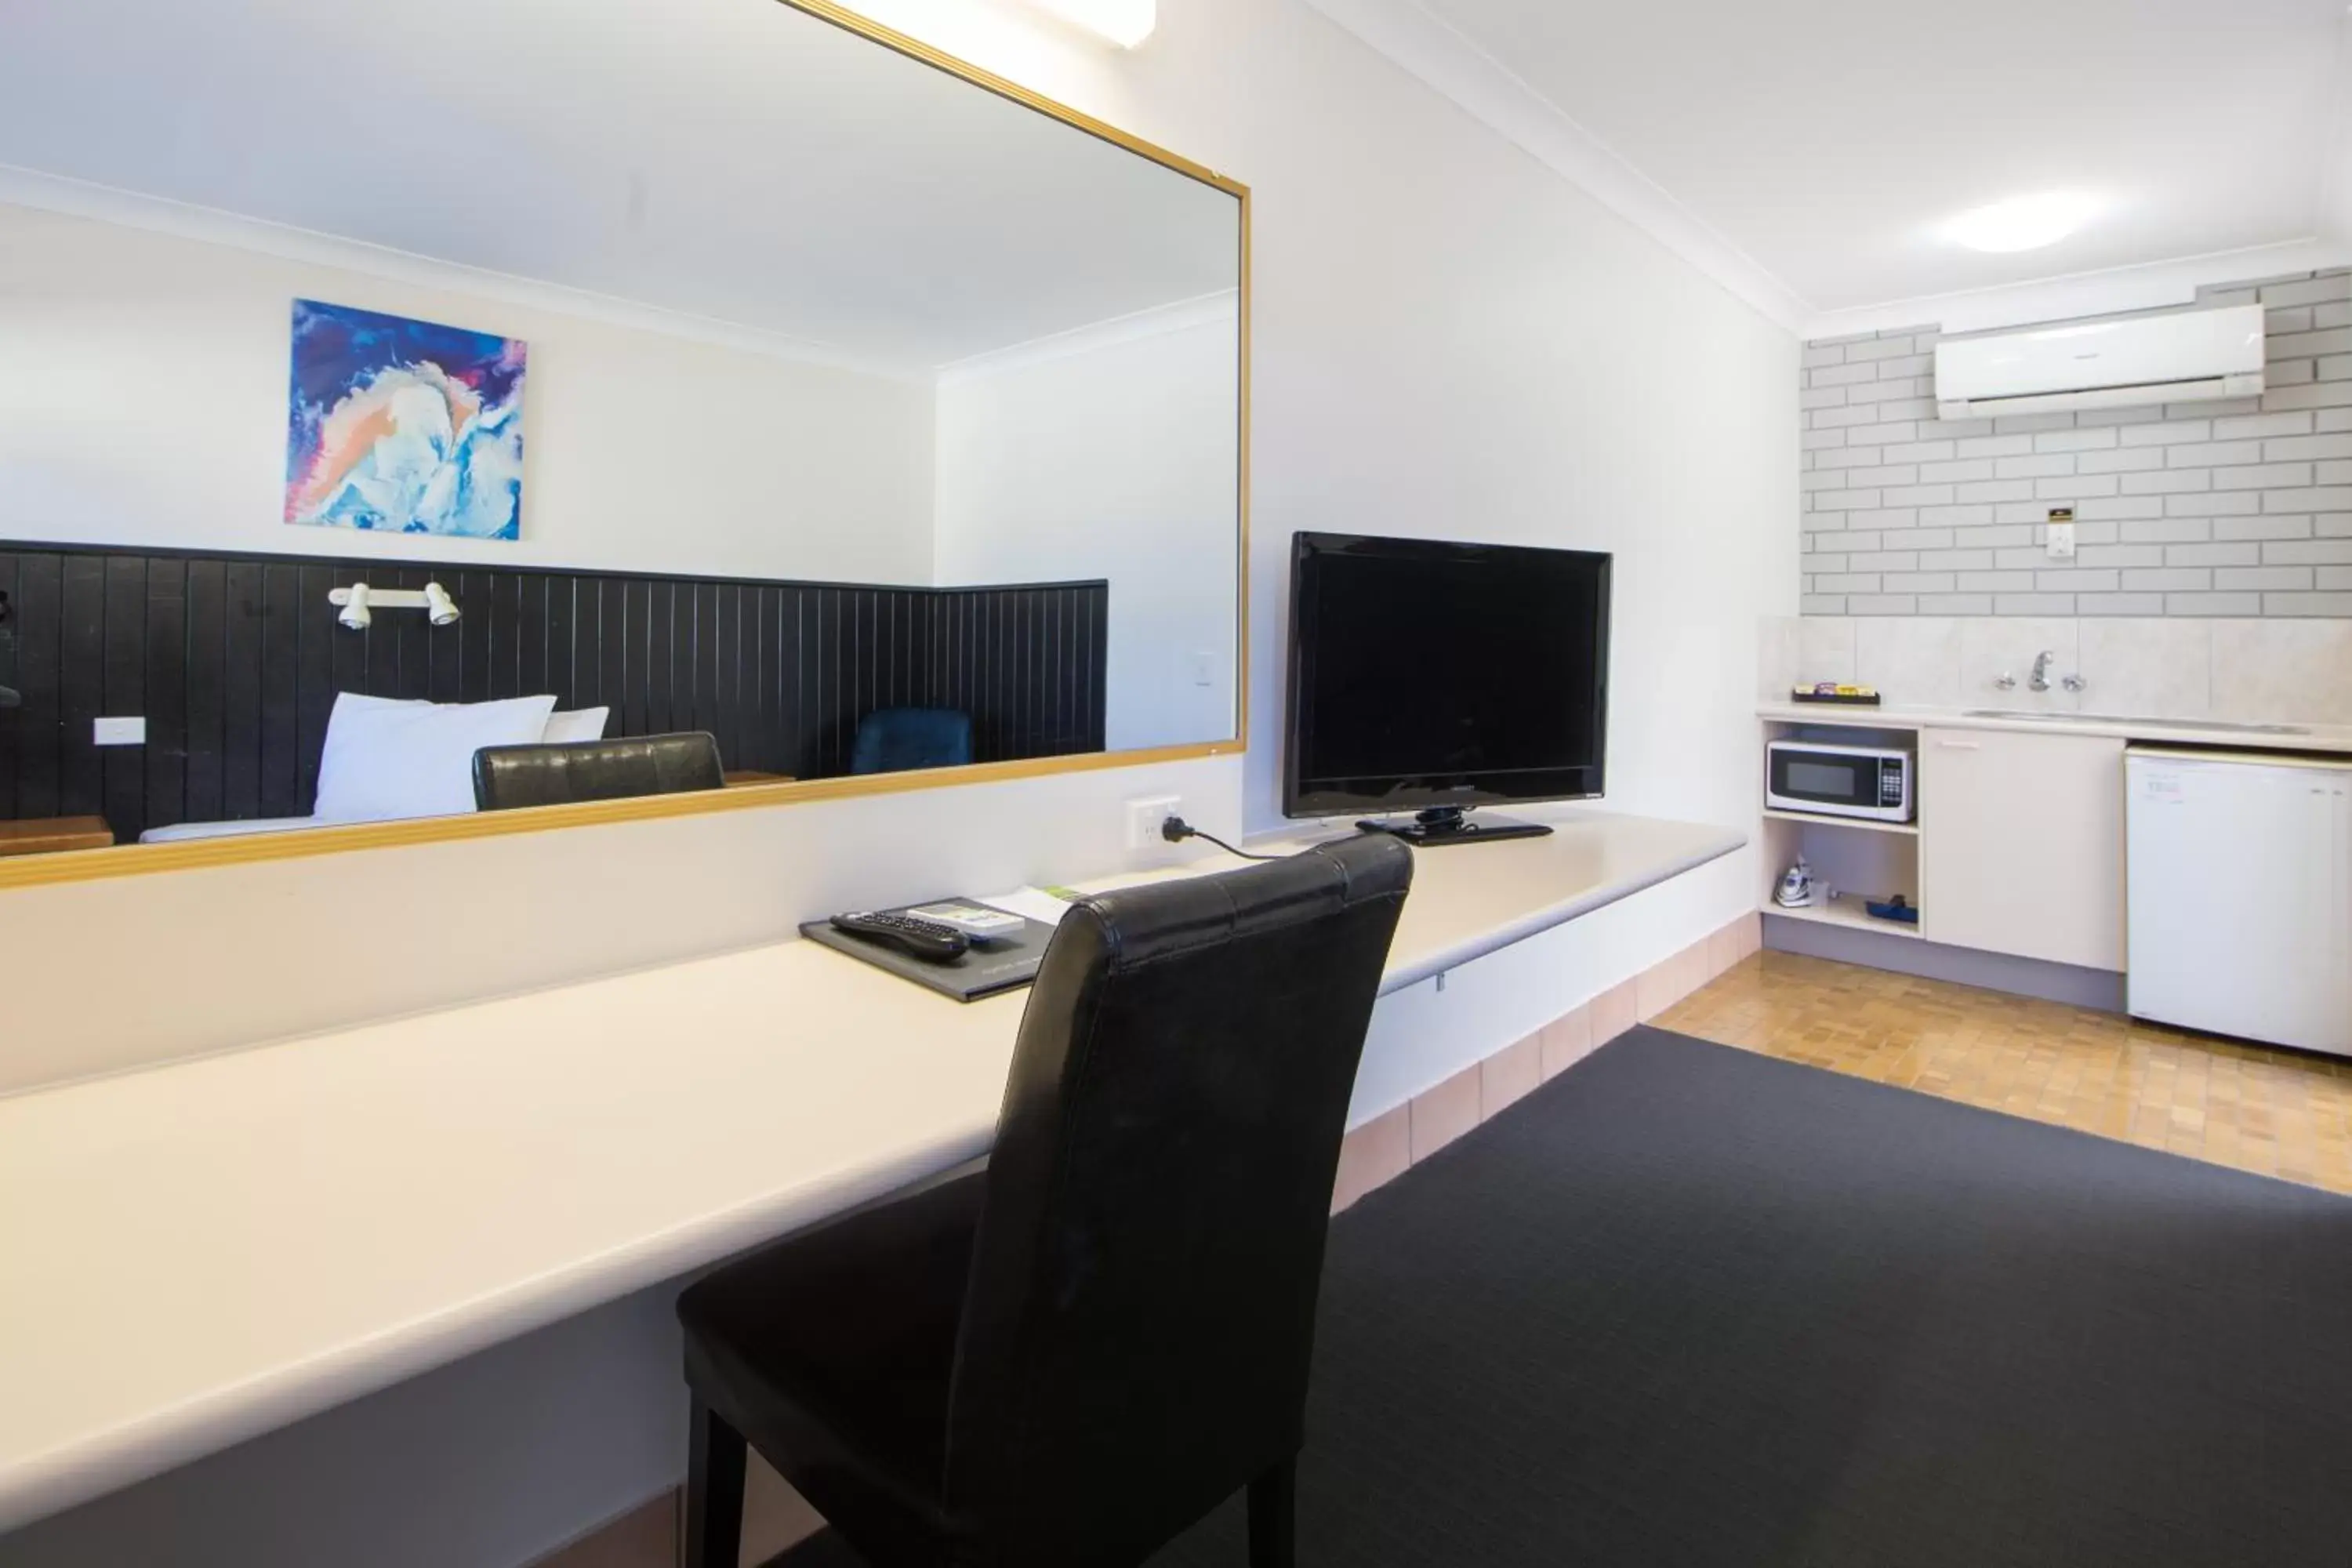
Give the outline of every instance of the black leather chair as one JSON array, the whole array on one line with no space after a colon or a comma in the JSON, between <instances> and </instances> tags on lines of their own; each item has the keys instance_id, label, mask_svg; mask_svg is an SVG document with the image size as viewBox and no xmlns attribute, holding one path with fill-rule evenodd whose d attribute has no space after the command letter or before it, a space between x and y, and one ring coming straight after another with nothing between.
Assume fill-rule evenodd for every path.
<instances>
[{"instance_id":1,"label":"black leather chair","mask_svg":"<svg viewBox=\"0 0 2352 1568\"><path fill-rule=\"evenodd\" d=\"M1082 900L1058 926L1026 1006L988 1168L857 1213L720 1268L681 1295L686 1373L693 1399L687 1559L689 1568L735 1568L747 1437L874 1568L1129 1568L1246 1486L1254 1568L1288 1568L1294 1483L1328 1209L1344 1121L1378 982L1412 873L1412 853L1391 838L1369 836L1228 875L1158 884Z\"/></svg>"},{"instance_id":2,"label":"black leather chair","mask_svg":"<svg viewBox=\"0 0 2352 1568\"><path fill-rule=\"evenodd\" d=\"M896 708L876 710L859 722L853 743L851 773L857 775L963 765L974 761L971 719L961 710Z\"/></svg>"},{"instance_id":3,"label":"black leather chair","mask_svg":"<svg viewBox=\"0 0 2352 1568\"><path fill-rule=\"evenodd\" d=\"M487 811L724 788L719 750L713 735L698 731L574 742L489 747L477 751L472 765L477 808Z\"/></svg>"}]
</instances>

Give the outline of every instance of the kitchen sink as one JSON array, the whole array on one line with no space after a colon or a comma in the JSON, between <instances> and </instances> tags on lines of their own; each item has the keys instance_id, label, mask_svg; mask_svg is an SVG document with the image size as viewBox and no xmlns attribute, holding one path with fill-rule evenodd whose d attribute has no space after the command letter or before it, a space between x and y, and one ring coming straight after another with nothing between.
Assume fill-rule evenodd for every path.
<instances>
[{"instance_id":1,"label":"kitchen sink","mask_svg":"<svg viewBox=\"0 0 2352 1568\"><path fill-rule=\"evenodd\" d=\"M1963 717L2061 723L2083 722L2248 734L2298 735L2309 733L2306 728L2290 725L2135 715L2116 715L2101 713L1984 709L1964 710Z\"/></svg>"}]
</instances>

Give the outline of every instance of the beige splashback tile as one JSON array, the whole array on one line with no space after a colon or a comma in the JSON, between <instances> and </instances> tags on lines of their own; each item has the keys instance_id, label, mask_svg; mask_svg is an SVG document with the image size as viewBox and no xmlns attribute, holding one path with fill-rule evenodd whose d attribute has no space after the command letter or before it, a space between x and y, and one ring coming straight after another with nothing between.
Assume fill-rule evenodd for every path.
<instances>
[{"instance_id":1,"label":"beige splashback tile","mask_svg":"<svg viewBox=\"0 0 2352 1568\"><path fill-rule=\"evenodd\" d=\"M2083 707L2077 694L2065 689L2061 678L2080 671L2077 621L2070 618L1990 617L1969 619L1962 623L1960 679L1955 705L1963 708L1996 708L2036 711L2077 711ZM2050 690L2037 694L2029 688L2036 656L2045 649L2055 654L2049 671ZM2014 677L2014 687L2004 691L1995 683L2003 673Z\"/></svg>"},{"instance_id":2,"label":"beige splashback tile","mask_svg":"<svg viewBox=\"0 0 2352 1568\"><path fill-rule=\"evenodd\" d=\"M1960 689L1963 622L1952 617L1864 617L1854 620L1856 681L1877 689L1887 703L1914 706L1955 707Z\"/></svg>"},{"instance_id":3,"label":"beige splashback tile","mask_svg":"<svg viewBox=\"0 0 2352 1568\"><path fill-rule=\"evenodd\" d=\"M1855 678L1855 622L1846 617L1807 616L1801 619L1798 644L1798 662L1792 684L1809 685L1823 681L1852 682Z\"/></svg>"},{"instance_id":4,"label":"beige splashback tile","mask_svg":"<svg viewBox=\"0 0 2352 1568\"><path fill-rule=\"evenodd\" d=\"M1769 616L1758 618L1758 699L1761 701L1785 701L1800 678L1802 624L1799 617Z\"/></svg>"},{"instance_id":5,"label":"beige splashback tile","mask_svg":"<svg viewBox=\"0 0 2352 1568\"><path fill-rule=\"evenodd\" d=\"M2208 716L2210 695L2211 622L2191 619L2088 619L2079 621L2080 672L2088 683L2081 697L2082 709L2094 712L2182 718Z\"/></svg>"},{"instance_id":6,"label":"beige splashback tile","mask_svg":"<svg viewBox=\"0 0 2352 1568\"><path fill-rule=\"evenodd\" d=\"M2247 721L2321 723L2352 723L2352 621L2309 619L2212 621L2211 711L2217 716Z\"/></svg>"}]
</instances>

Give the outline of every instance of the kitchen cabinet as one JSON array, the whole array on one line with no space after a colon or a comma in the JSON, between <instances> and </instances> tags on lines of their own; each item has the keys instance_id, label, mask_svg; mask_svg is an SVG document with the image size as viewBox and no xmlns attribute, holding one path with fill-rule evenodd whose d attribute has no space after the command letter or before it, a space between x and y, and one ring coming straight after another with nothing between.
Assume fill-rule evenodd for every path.
<instances>
[{"instance_id":1,"label":"kitchen cabinet","mask_svg":"<svg viewBox=\"0 0 2352 1568\"><path fill-rule=\"evenodd\" d=\"M2109 737L2036 734L1989 730L1923 728L1919 732L1920 935L1932 942L2115 972L2125 968L2125 888L2124 740Z\"/></svg>"}]
</instances>

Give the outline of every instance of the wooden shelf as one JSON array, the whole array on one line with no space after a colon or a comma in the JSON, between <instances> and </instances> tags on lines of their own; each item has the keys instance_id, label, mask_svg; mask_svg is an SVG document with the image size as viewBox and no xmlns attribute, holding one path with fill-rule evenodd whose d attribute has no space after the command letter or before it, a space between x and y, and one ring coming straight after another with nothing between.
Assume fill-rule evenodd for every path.
<instances>
[{"instance_id":1,"label":"wooden shelf","mask_svg":"<svg viewBox=\"0 0 2352 1568\"><path fill-rule=\"evenodd\" d=\"M1896 823L1869 819L1794 812L1768 808L1762 813L1766 819L1916 837L1920 830L1916 823Z\"/></svg>"},{"instance_id":2,"label":"wooden shelf","mask_svg":"<svg viewBox=\"0 0 2352 1568\"><path fill-rule=\"evenodd\" d=\"M1866 914L1861 900L1850 896L1808 907L1786 908L1767 898L1760 907L1764 915L1862 930L1915 940L1921 938L1917 924L1880 920Z\"/></svg>"}]
</instances>

